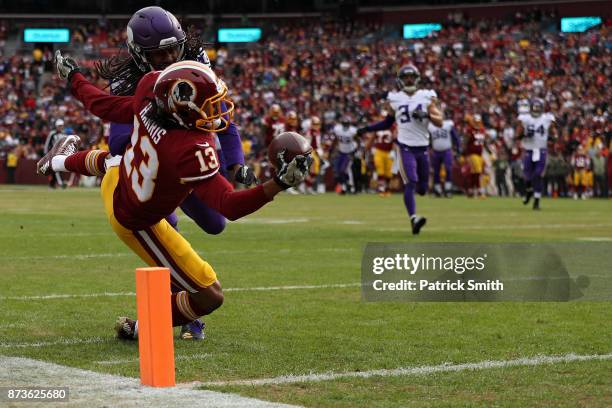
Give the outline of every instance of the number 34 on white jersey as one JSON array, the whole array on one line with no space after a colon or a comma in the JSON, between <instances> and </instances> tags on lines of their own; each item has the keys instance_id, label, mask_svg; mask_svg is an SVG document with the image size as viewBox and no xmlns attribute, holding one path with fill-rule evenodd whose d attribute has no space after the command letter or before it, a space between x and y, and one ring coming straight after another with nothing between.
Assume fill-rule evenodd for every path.
<instances>
[{"instance_id":1,"label":"number 34 on white jersey","mask_svg":"<svg viewBox=\"0 0 612 408\"><path fill-rule=\"evenodd\" d=\"M430 121L427 119L416 119L412 116L414 111L422 110L427 112L430 105L437 96L436 91L421 89L410 95L403 91L396 92L396 91L389 92L387 99L391 107L394 111L398 130L398 139L399 143L414 147L421 146L429 146L429 137L428 126Z\"/></svg>"}]
</instances>

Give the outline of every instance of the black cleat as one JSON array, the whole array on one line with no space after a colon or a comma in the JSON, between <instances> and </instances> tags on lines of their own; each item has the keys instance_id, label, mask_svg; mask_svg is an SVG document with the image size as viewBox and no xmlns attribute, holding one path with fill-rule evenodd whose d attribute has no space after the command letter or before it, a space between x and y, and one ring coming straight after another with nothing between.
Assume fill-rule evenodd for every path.
<instances>
[{"instance_id":1,"label":"black cleat","mask_svg":"<svg viewBox=\"0 0 612 408\"><path fill-rule=\"evenodd\" d=\"M411 218L412 231L413 235L418 235L421 229L426 223L426 218L421 216L415 215L415 216Z\"/></svg>"},{"instance_id":2,"label":"black cleat","mask_svg":"<svg viewBox=\"0 0 612 408\"><path fill-rule=\"evenodd\" d=\"M529 203L533 195L533 191L531 190L527 190L525 195L523 199L523 204L526 205Z\"/></svg>"},{"instance_id":3,"label":"black cleat","mask_svg":"<svg viewBox=\"0 0 612 408\"><path fill-rule=\"evenodd\" d=\"M533 209L534 210L540 210L540 199L538 198L534 198Z\"/></svg>"}]
</instances>

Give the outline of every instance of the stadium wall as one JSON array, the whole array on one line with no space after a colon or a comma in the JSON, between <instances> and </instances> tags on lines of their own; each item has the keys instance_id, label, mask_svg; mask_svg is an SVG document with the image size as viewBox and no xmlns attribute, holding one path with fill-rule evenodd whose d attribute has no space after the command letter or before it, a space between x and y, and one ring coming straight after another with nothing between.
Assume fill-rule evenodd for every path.
<instances>
[{"instance_id":1,"label":"stadium wall","mask_svg":"<svg viewBox=\"0 0 612 408\"><path fill-rule=\"evenodd\" d=\"M36 171L36 166L37 160L25 159L20 159L15 172L15 184L38 184L43 185L48 183L48 178L37 174ZM7 176L6 159L0 159L0 184L7 183Z\"/></svg>"}]
</instances>

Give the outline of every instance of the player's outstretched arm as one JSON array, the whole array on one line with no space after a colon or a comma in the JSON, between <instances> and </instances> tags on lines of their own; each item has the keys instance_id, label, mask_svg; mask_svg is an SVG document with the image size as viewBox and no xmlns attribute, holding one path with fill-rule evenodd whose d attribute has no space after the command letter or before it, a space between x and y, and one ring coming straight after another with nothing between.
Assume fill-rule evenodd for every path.
<instances>
[{"instance_id":1,"label":"player's outstretched arm","mask_svg":"<svg viewBox=\"0 0 612 408\"><path fill-rule=\"evenodd\" d=\"M297 156L289 163L285 163L274 178L254 188L234 192L232 185L223 177L217 173L212 177L201 181L194 190L195 194L207 205L216 210L227 218L233 221L243 217L256 211L274 198L280 192L290 187L299 185L309 173L309 169L312 162L311 156Z\"/></svg>"},{"instance_id":2,"label":"player's outstretched arm","mask_svg":"<svg viewBox=\"0 0 612 408\"><path fill-rule=\"evenodd\" d=\"M57 50L55 56L55 63L58 74L62 79L66 79L69 87L74 97L84 104L87 110L102 119L113 122L126 123L132 123L134 114L132 107L132 97L128 96L116 96L110 95L96 87L83 76L77 63L74 59L62 55L61 51Z\"/></svg>"},{"instance_id":3,"label":"player's outstretched arm","mask_svg":"<svg viewBox=\"0 0 612 408\"><path fill-rule=\"evenodd\" d=\"M371 125L363 127L358 129L357 134L360 135L364 134L364 133L377 131L390 129L395 122L395 116L390 113L383 120Z\"/></svg>"},{"instance_id":4,"label":"player's outstretched arm","mask_svg":"<svg viewBox=\"0 0 612 408\"><path fill-rule=\"evenodd\" d=\"M443 114L438 104L437 100L433 100L431 104L429 105L428 110L429 120L436 126L441 127L443 124Z\"/></svg>"}]
</instances>

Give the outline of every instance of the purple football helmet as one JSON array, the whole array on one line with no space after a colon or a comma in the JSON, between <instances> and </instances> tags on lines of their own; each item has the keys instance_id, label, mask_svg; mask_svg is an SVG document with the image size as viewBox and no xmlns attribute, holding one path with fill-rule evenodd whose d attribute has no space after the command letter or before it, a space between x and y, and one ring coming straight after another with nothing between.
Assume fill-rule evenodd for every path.
<instances>
[{"instance_id":1,"label":"purple football helmet","mask_svg":"<svg viewBox=\"0 0 612 408\"><path fill-rule=\"evenodd\" d=\"M401 67L398 72L396 80L399 88L404 91L410 94L414 93L416 91L420 78L420 74L418 70L413 64L408 64Z\"/></svg>"},{"instance_id":2,"label":"purple football helmet","mask_svg":"<svg viewBox=\"0 0 612 408\"><path fill-rule=\"evenodd\" d=\"M183 59L184 53L184 45L186 41L186 35L176 17L171 13L157 6L152 6L141 9L133 15L128 23L127 30L127 44L130 54L141 71L146 72L153 70L160 70L173 63ZM175 61L166 61L161 65L155 65L151 57L153 52L158 52L160 50L172 51L176 56Z\"/></svg>"}]
</instances>

